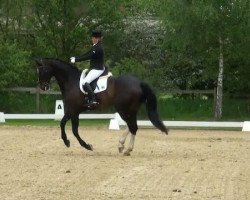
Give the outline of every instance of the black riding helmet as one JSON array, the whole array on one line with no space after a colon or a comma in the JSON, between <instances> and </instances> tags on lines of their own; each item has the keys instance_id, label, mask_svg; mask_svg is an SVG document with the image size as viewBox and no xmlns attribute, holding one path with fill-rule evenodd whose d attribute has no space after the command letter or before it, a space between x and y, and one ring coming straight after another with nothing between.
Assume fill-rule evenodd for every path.
<instances>
[{"instance_id":1,"label":"black riding helmet","mask_svg":"<svg viewBox=\"0 0 250 200\"><path fill-rule=\"evenodd\" d=\"M101 38L102 36L102 32L98 30L94 30L94 32L93 30L91 35L92 37Z\"/></svg>"}]
</instances>

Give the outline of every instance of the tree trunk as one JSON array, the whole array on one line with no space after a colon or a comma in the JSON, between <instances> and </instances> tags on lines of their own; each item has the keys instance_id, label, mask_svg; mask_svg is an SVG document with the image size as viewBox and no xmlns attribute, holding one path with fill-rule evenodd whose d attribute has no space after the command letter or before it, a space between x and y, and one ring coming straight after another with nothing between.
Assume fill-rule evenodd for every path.
<instances>
[{"instance_id":1,"label":"tree trunk","mask_svg":"<svg viewBox=\"0 0 250 200\"><path fill-rule=\"evenodd\" d=\"M40 113L40 89L38 85L37 84L36 91L36 113Z\"/></svg>"},{"instance_id":2,"label":"tree trunk","mask_svg":"<svg viewBox=\"0 0 250 200\"><path fill-rule=\"evenodd\" d=\"M224 66L223 49L223 42L221 38L219 38L219 65L217 85L216 101L215 112L215 117L214 115L215 120L220 120L222 117L222 108L223 90L223 74Z\"/></svg>"}]
</instances>

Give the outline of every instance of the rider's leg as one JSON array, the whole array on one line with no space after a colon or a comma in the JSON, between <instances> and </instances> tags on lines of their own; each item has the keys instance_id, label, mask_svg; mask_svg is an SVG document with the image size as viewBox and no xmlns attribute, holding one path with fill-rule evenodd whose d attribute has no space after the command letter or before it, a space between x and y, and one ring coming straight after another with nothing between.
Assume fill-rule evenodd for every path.
<instances>
[{"instance_id":1,"label":"rider's leg","mask_svg":"<svg viewBox=\"0 0 250 200\"><path fill-rule=\"evenodd\" d=\"M84 88L88 94L88 96L90 100L90 102L89 103L94 105L99 103L97 102L93 91L89 83L86 82L84 86Z\"/></svg>"},{"instance_id":2,"label":"rider's leg","mask_svg":"<svg viewBox=\"0 0 250 200\"><path fill-rule=\"evenodd\" d=\"M90 85L91 82L97 78L102 74L104 70L98 70L92 69L83 80L84 88L88 94L90 99L90 104L95 104L93 105L97 104L97 101L96 101L94 93Z\"/></svg>"}]
</instances>

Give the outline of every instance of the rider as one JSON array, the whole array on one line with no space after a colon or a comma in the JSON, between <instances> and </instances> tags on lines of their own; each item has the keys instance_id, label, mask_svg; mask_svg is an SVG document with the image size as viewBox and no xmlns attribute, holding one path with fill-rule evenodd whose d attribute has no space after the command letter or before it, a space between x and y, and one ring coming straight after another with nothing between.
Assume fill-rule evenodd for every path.
<instances>
[{"instance_id":1,"label":"rider","mask_svg":"<svg viewBox=\"0 0 250 200\"><path fill-rule=\"evenodd\" d=\"M90 106L94 106L98 104L98 102L96 101L94 93L90 85L91 82L97 78L103 73L105 69L104 62L104 51L102 45L102 35L101 31L92 31L92 38L91 38L93 46L91 47L89 51L88 51L82 55L70 58L71 63L73 63L86 60L90 60L90 70L86 77L84 78L83 82L84 86L84 90L87 92L90 99L90 103L89 101Z\"/></svg>"}]
</instances>

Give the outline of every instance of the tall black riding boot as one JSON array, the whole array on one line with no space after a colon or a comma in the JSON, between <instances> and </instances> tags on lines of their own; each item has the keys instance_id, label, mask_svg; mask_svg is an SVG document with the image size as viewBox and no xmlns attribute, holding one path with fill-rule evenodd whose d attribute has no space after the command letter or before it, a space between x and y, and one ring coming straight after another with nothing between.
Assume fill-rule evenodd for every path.
<instances>
[{"instance_id":1,"label":"tall black riding boot","mask_svg":"<svg viewBox=\"0 0 250 200\"><path fill-rule=\"evenodd\" d=\"M98 104L98 102L97 102L93 91L89 83L85 83L84 88L88 94L89 100L89 102L90 106L94 106Z\"/></svg>"}]
</instances>

